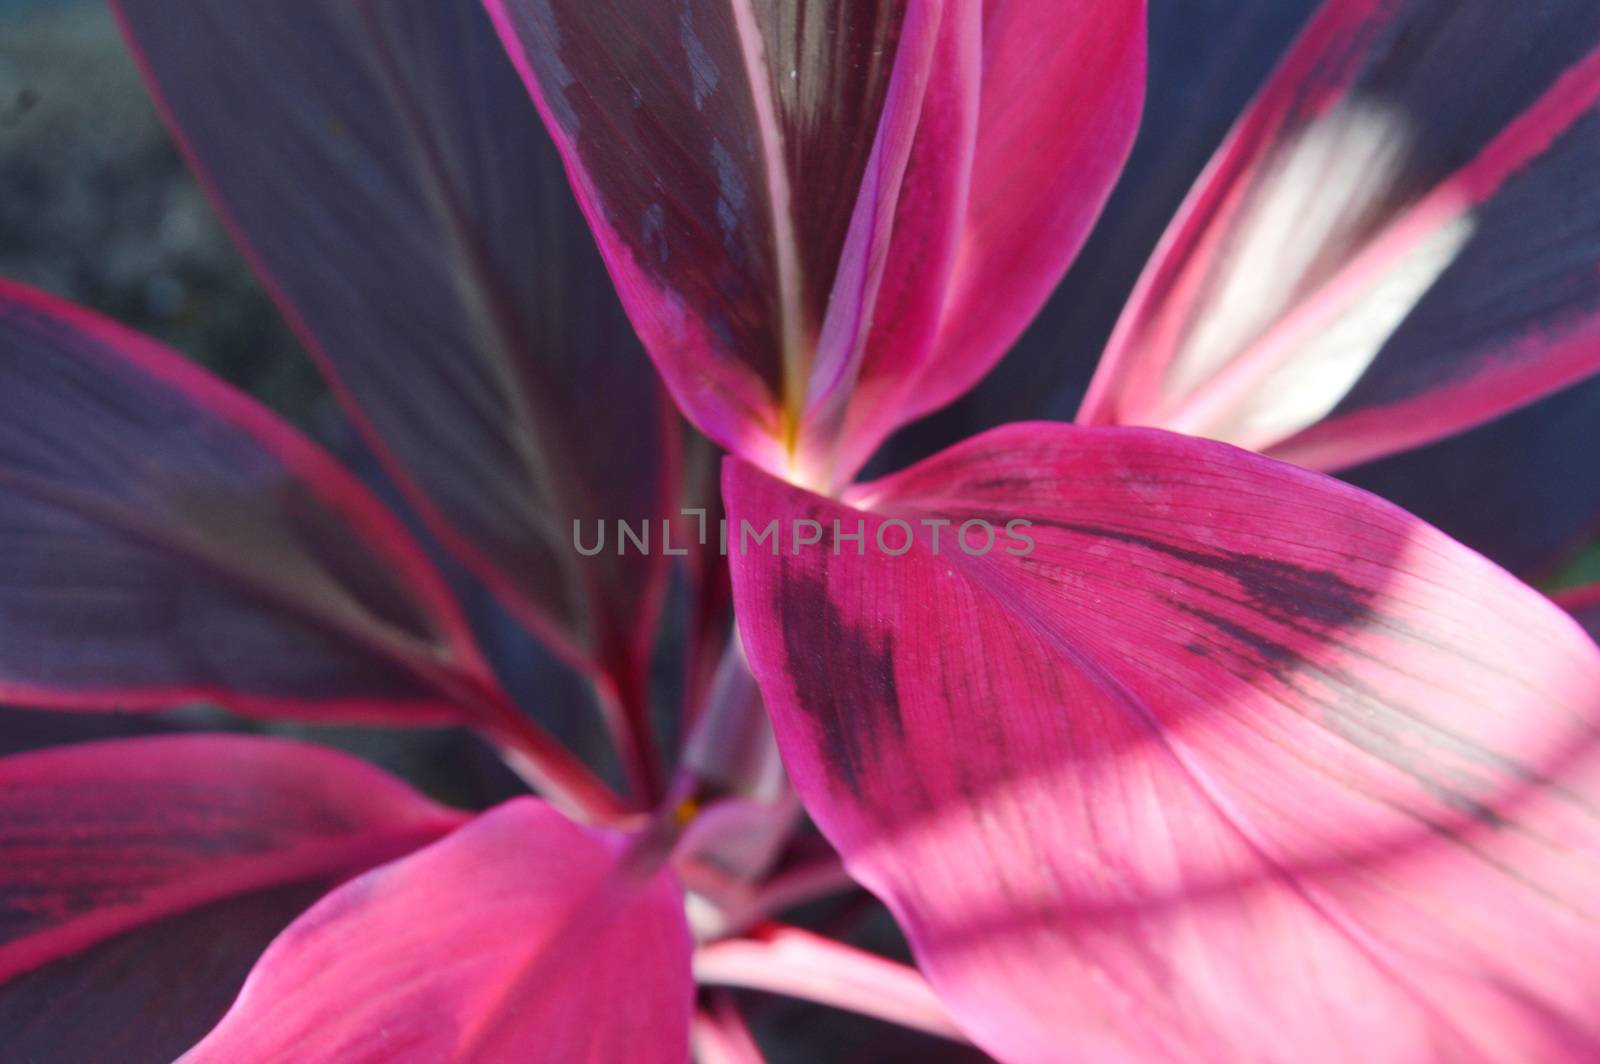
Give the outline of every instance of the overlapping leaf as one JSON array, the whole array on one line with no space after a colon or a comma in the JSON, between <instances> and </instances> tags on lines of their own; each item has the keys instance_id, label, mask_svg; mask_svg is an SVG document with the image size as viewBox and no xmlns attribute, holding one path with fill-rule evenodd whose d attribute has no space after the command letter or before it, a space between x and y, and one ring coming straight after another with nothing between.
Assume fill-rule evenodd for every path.
<instances>
[{"instance_id":1,"label":"overlapping leaf","mask_svg":"<svg viewBox=\"0 0 1600 1064\"><path fill-rule=\"evenodd\" d=\"M5 1017L7 1053L126 1060L170 1059L214 1023L228 1003L225 995L273 934L313 900L315 889L432 843L463 820L358 760L302 744L254 738L185 736L102 741L0 759L0 1017Z\"/></svg>"},{"instance_id":2,"label":"overlapping leaf","mask_svg":"<svg viewBox=\"0 0 1600 1064\"><path fill-rule=\"evenodd\" d=\"M226 1011L256 960L275 936L333 886L334 880L291 884L232 897L169 916L12 979L0 987L0 1029L6 1031L6 1053L18 1060L170 1064L209 1031Z\"/></svg>"},{"instance_id":3,"label":"overlapping leaf","mask_svg":"<svg viewBox=\"0 0 1600 1064\"><path fill-rule=\"evenodd\" d=\"M675 438L659 387L609 287L540 121L475 0L379 0L364 3L170 4L160 0L120 0L116 9L176 134L271 289L432 529L568 657L634 683L651 632L662 573L661 554L583 558L572 549L573 520L656 519L668 512L675 488Z\"/></svg>"},{"instance_id":4,"label":"overlapping leaf","mask_svg":"<svg viewBox=\"0 0 1600 1064\"><path fill-rule=\"evenodd\" d=\"M1593 173L1600 161L1600 14L1581 0L1551 0L1508 7L1485 0L1330 0L1220 151L1170 230L1127 310L1082 412L1088 423L1155 424L1222 438L1323 468L1343 466L1439 438L1500 414L1600 369L1600 327Z\"/></svg>"},{"instance_id":5,"label":"overlapping leaf","mask_svg":"<svg viewBox=\"0 0 1600 1064\"><path fill-rule=\"evenodd\" d=\"M640 1062L687 1062L693 987L689 969L690 942L681 894L669 873L658 872L634 883L622 865L623 837L584 830L530 798L492 810L427 850L367 874L328 896L277 939L249 978L235 1006L211 1034L182 1059L189 1063L287 1059L336 1062L413 1060Z\"/></svg>"},{"instance_id":6,"label":"overlapping leaf","mask_svg":"<svg viewBox=\"0 0 1600 1064\"><path fill-rule=\"evenodd\" d=\"M968 390L1006 354L1046 301L1081 248L1121 173L1139 122L1145 87L1146 12L1143 0L1102 3L1025 0L989 0L983 5L980 112L968 210L961 233L962 250L942 317L936 352L923 370L905 408L894 411L900 420L936 409Z\"/></svg>"},{"instance_id":7,"label":"overlapping leaf","mask_svg":"<svg viewBox=\"0 0 1600 1064\"><path fill-rule=\"evenodd\" d=\"M260 407L171 352L104 319L18 286L0 283L0 547L6 561L0 585L0 696L14 703L68 708L161 707L188 700L213 699L244 713L378 718L415 723L452 719L485 699L487 673L444 586L399 524L337 464Z\"/></svg>"},{"instance_id":8,"label":"overlapping leaf","mask_svg":"<svg viewBox=\"0 0 1600 1064\"><path fill-rule=\"evenodd\" d=\"M631 316L685 413L720 444L767 468L819 484L845 481L895 424L953 398L984 373L1043 301L1097 214L1130 143L1143 84L1143 3L1094 4L1000 0L983 5L924 0L836 5L799 0L698 0L679 6L489 0L503 34L567 159L570 174Z\"/></svg>"},{"instance_id":9,"label":"overlapping leaf","mask_svg":"<svg viewBox=\"0 0 1600 1064\"><path fill-rule=\"evenodd\" d=\"M1004 1060L1279 1058L1290 1045L1297 1060L1550 1059L1593 1052L1600 936L1590 885L1600 872L1595 725L1600 716L1600 649L1543 597L1394 507L1337 482L1218 444L1151 431L1019 424L977 438L854 494L855 506L809 494L736 463L725 476L730 515L757 528L807 519L826 531L816 547L754 546L735 558L735 590L744 640L798 792L853 873L896 911L930 980L969 1035Z\"/></svg>"}]
</instances>

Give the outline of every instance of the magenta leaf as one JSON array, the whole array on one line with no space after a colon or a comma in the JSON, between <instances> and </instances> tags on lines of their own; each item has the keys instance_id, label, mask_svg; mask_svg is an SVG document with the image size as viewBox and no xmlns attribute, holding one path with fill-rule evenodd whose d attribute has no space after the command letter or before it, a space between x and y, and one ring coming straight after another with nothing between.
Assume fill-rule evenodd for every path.
<instances>
[{"instance_id":1,"label":"magenta leaf","mask_svg":"<svg viewBox=\"0 0 1600 1064\"><path fill-rule=\"evenodd\" d=\"M1441 438L1514 409L1600 369L1600 271L1597 267L1593 172L1600 166L1600 11L1580 0L1516 6L1449 0L1329 0L1225 143L1174 222L1125 312L1082 412L1087 424L1149 424L1212 436L1320 468L1338 468Z\"/></svg>"},{"instance_id":2,"label":"magenta leaf","mask_svg":"<svg viewBox=\"0 0 1600 1064\"><path fill-rule=\"evenodd\" d=\"M569 172L628 310L681 407L714 440L752 462L814 482L843 483L894 426L952 398L982 375L1041 304L1097 215L1133 136L1143 75L1143 4L1002 0L984 5L923 0L836 5L815 0L700 0L676 7L572 0L488 0L488 6L567 160Z\"/></svg>"},{"instance_id":3,"label":"magenta leaf","mask_svg":"<svg viewBox=\"0 0 1600 1064\"><path fill-rule=\"evenodd\" d=\"M580 828L533 799L519 799L491 811L420 853L375 870L334 892L287 929L268 949L229 1014L184 1060L189 1063L290 1059L301 1061L431 1060L687 1063L693 987L689 966L691 944L680 891L669 873L661 870L636 883L628 869L623 836Z\"/></svg>"},{"instance_id":4,"label":"magenta leaf","mask_svg":"<svg viewBox=\"0 0 1600 1064\"><path fill-rule=\"evenodd\" d=\"M757 526L812 520L828 531L818 546L735 553L734 585L744 641L798 793L853 875L894 909L930 982L973 1041L1005 1060L1278 1058L1287 1044L1305 1059L1549 1059L1600 1045L1594 984L1600 953L1591 884L1600 872L1595 723L1600 714L1600 650L1547 599L1393 506L1336 481L1216 443L1147 430L1032 424L1003 427L851 494L856 506L810 494L734 462L724 477L731 518Z\"/></svg>"},{"instance_id":5,"label":"magenta leaf","mask_svg":"<svg viewBox=\"0 0 1600 1064\"><path fill-rule=\"evenodd\" d=\"M947 297L935 350L919 371L888 428L946 404L976 384L1014 344L1043 305L1083 245L1122 170L1138 127L1145 86L1146 21L1144 0L990 0L983 5L980 110L969 203L960 234L961 251Z\"/></svg>"},{"instance_id":6,"label":"magenta leaf","mask_svg":"<svg viewBox=\"0 0 1600 1064\"><path fill-rule=\"evenodd\" d=\"M916 970L800 928L772 924L743 937L728 938L702 945L695 954L693 968L697 981L704 985L743 986L856 1011L899 1025L959 1041L964 1040Z\"/></svg>"},{"instance_id":7,"label":"magenta leaf","mask_svg":"<svg viewBox=\"0 0 1600 1064\"><path fill-rule=\"evenodd\" d=\"M854 4L842 13L820 0L756 4L745 0L703 0L679 6L601 2L492 0L487 5L569 165L569 172L628 310L680 405L701 429L724 446L777 468L806 400L811 357L824 326L849 237L859 235L883 258L881 219L892 218L942 13L937 2ZM870 306L846 297L854 316L870 318ZM849 358L837 350L817 357L839 365ZM844 289L863 279L845 270Z\"/></svg>"},{"instance_id":8,"label":"magenta leaf","mask_svg":"<svg viewBox=\"0 0 1600 1064\"><path fill-rule=\"evenodd\" d=\"M656 378L613 294L549 139L477 0L381 0L372 3L242 4L211 0L174 7L160 0L120 0L115 6L154 91L193 166L287 315L332 378L337 391L432 530L569 659L633 683L650 639L666 561L660 552L581 556L573 547L573 521L658 521L675 503L677 430Z\"/></svg>"},{"instance_id":9,"label":"magenta leaf","mask_svg":"<svg viewBox=\"0 0 1600 1064\"><path fill-rule=\"evenodd\" d=\"M172 352L89 313L19 286L0 282L0 536L8 576L0 585L0 698L19 704L73 708L158 708L185 701L214 699L240 712L283 716L363 718L426 724L456 717L490 681L447 590L400 525L345 470L266 411Z\"/></svg>"},{"instance_id":10,"label":"magenta leaf","mask_svg":"<svg viewBox=\"0 0 1600 1064\"><path fill-rule=\"evenodd\" d=\"M272 739L183 735L96 742L0 758L0 819L6 859L0 863L0 984L63 960L118 935L194 910L278 888L342 878L425 846L461 823L463 816L430 802L388 775L352 757L305 744ZM13 1000L2 986L0 1001Z\"/></svg>"}]
</instances>

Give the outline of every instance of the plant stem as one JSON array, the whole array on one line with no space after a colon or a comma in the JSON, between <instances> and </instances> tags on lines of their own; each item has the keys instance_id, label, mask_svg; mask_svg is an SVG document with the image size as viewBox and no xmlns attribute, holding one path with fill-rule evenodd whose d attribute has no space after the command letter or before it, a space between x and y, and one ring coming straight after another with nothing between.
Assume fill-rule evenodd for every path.
<instances>
[{"instance_id":1,"label":"plant stem","mask_svg":"<svg viewBox=\"0 0 1600 1064\"><path fill-rule=\"evenodd\" d=\"M492 680L474 678L462 673L440 671L429 678L435 687L457 704L472 711L471 721L495 746L508 765L538 793L575 818L585 822L611 826L623 826L638 820L638 815L592 769L512 703Z\"/></svg>"},{"instance_id":2,"label":"plant stem","mask_svg":"<svg viewBox=\"0 0 1600 1064\"><path fill-rule=\"evenodd\" d=\"M647 685L630 666L624 673L601 673L594 681L594 690L611 735L631 793L641 808L653 807L662 797L663 783L660 755L650 718Z\"/></svg>"},{"instance_id":3,"label":"plant stem","mask_svg":"<svg viewBox=\"0 0 1600 1064\"><path fill-rule=\"evenodd\" d=\"M748 938L729 939L703 946L694 954L695 979L704 984L741 987L779 993L851 1011L961 1042L966 1041L918 971L907 966L794 927L770 924Z\"/></svg>"},{"instance_id":4,"label":"plant stem","mask_svg":"<svg viewBox=\"0 0 1600 1064\"><path fill-rule=\"evenodd\" d=\"M540 727L518 713L517 719L485 725L482 730L494 744L508 766L533 789L575 819L596 825L624 827L638 820L640 814L626 803L585 764Z\"/></svg>"},{"instance_id":5,"label":"plant stem","mask_svg":"<svg viewBox=\"0 0 1600 1064\"><path fill-rule=\"evenodd\" d=\"M728 991L717 991L712 995L707 1007L697 1011L693 1022L692 1035L694 1058L700 1064L765 1064L765 1058Z\"/></svg>"},{"instance_id":6,"label":"plant stem","mask_svg":"<svg viewBox=\"0 0 1600 1064\"><path fill-rule=\"evenodd\" d=\"M836 855L812 863L777 873L757 890L751 900L751 916L768 919L787 909L818 899L856 889L857 885L847 872Z\"/></svg>"}]
</instances>

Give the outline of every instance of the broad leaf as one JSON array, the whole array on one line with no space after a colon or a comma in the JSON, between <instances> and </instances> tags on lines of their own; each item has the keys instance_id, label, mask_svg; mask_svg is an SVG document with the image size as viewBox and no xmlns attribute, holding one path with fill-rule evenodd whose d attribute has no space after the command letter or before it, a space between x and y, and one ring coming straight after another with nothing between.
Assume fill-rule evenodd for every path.
<instances>
[{"instance_id":1,"label":"broad leaf","mask_svg":"<svg viewBox=\"0 0 1600 1064\"><path fill-rule=\"evenodd\" d=\"M301 743L246 737L186 736L104 741L0 758L0 830L5 858L0 864L0 984L51 965L114 937L183 913L280 887L326 882L370 868L431 843L461 822L461 815L434 804L375 768L351 757ZM14 1006L17 992L0 985L0 1010ZM166 980L171 974L152 969L146 978ZM79 968L78 979L96 975Z\"/></svg>"},{"instance_id":2,"label":"broad leaf","mask_svg":"<svg viewBox=\"0 0 1600 1064\"><path fill-rule=\"evenodd\" d=\"M1174 222L1125 313L1081 414L1089 424L1153 424L1221 438L1319 467L1339 467L1430 441L1496 416L1600 369L1600 277L1594 252L1600 209L1591 175L1600 164L1600 10L1582 0L1550 0L1508 7L1488 0L1329 0L1216 157Z\"/></svg>"},{"instance_id":3,"label":"broad leaf","mask_svg":"<svg viewBox=\"0 0 1600 1064\"><path fill-rule=\"evenodd\" d=\"M533 799L521 799L494 809L423 852L368 873L328 896L275 941L249 978L235 1006L212 1033L183 1059L188 1062L292 1059L305 1062L419 1060L686 1063L693 993L682 895L667 871L640 878L627 867L625 837L582 829Z\"/></svg>"},{"instance_id":4,"label":"broad leaf","mask_svg":"<svg viewBox=\"0 0 1600 1064\"><path fill-rule=\"evenodd\" d=\"M387 719L416 723L450 719L483 704L488 675L443 584L401 526L346 471L270 414L167 349L77 308L0 281L0 546L8 574L0 584L0 698L14 703L68 708L161 707L187 700L215 700L241 712L272 715Z\"/></svg>"},{"instance_id":5,"label":"broad leaf","mask_svg":"<svg viewBox=\"0 0 1600 1064\"><path fill-rule=\"evenodd\" d=\"M1142 82L1143 3L1095 4L998 0L984 5L923 0L835 5L806 0L695 0L679 7L603 2L488 0L503 35L567 160L569 172L630 314L684 412L721 445L769 469L814 482L842 483L895 424L952 398L980 376L1041 303L1095 217L1131 140ZM989 268L1003 262L1010 273L997 285Z\"/></svg>"},{"instance_id":6,"label":"broad leaf","mask_svg":"<svg viewBox=\"0 0 1600 1064\"><path fill-rule=\"evenodd\" d=\"M735 552L734 583L742 633L797 791L852 873L894 909L930 981L969 1036L1003 1060L1265 1058L1396 1060L1581 1056L1598 1045L1600 934L1591 888L1600 867L1595 725L1600 716L1600 650L1548 600L1394 507L1336 481L1222 445L1153 431L1036 424L1003 427L835 502L731 464L724 479L730 514L739 522L814 520L827 532L817 546Z\"/></svg>"},{"instance_id":7,"label":"broad leaf","mask_svg":"<svg viewBox=\"0 0 1600 1064\"><path fill-rule=\"evenodd\" d=\"M664 397L609 286L547 135L476 0L377 0L361 3L117 0L124 28L189 159L271 290L430 529L571 660L634 684L653 629L664 564L660 551L584 558L572 548L573 520L657 520L669 512L675 488L676 435Z\"/></svg>"}]
</instances>

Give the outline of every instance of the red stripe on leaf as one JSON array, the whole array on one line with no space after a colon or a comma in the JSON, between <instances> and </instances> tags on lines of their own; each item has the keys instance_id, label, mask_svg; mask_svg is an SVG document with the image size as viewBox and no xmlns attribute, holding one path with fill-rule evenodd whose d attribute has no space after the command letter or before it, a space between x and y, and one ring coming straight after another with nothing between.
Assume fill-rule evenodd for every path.
<instances>
[{"instance_id":1,"label":"red stripe on leaf","mask_svg":"<svg viewBox=\"0 0 1600 1064\"><path fill-rule=\"evenodd\" d=\"M434 804L380 771L352 757L301 743L244 737L188 736L102 741L0 759L0 850L0 980L9 979L119 934L220 900L293 883L322 881L358 872L428 844L461 822L461 815Z\"/></svg>"},{"instance_id":2,"label":"red stripe on leaf","mask_svg":"<svg viewBox=\"0 0 1600 1064\"><path fill-rule=\"evenodd\" d=\"M676 492L678 435L662 392L610 287L537 115L476 0L406 0L376 4L288 5L189 4L181 11L159 1L120 0L114 7L168 124L231 231L384 464L435 535L571 663L629 686L647 658L666 569L661 554L584 558L570 548L573 520L659 520L670 512Z\"/></svg>"},{"instance_id":3,"label":"red stripe on leaf","mask_svg":"<svg viewBox=\"0 0 1600 1064\"><path fill-rule=\"evenodd\" d=\"M1595 262L1591 174L1600 148L1600 13L1579 1L1524 6L1507 15L1503 6L1477 2L1330 0L1225 143L1172 225L1130 301L1080 415L1087 424L1150 424L1220 438L1320 467L1344 466L1460 432L1596 371L1600 272Z\"/></svg>"},{"instance_id":4,"label":"red stripe on leaf","mask_svg":"<svg viewBox=\"0 0 1600 1064\"><path fill-rule=\"evenodd\" d=\"M0 584L0 695L15 702L72 708L153 707L204 698L250 713L435 722L486 708L500 714L480 653L443 582L398 522L340 466L258 405L167 349L79 308L15 285L0 282L0 511L9 578Z\"/></svg>"}]
</instances>

